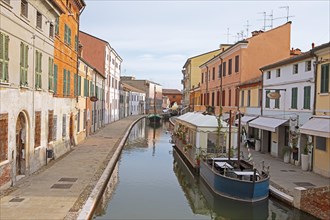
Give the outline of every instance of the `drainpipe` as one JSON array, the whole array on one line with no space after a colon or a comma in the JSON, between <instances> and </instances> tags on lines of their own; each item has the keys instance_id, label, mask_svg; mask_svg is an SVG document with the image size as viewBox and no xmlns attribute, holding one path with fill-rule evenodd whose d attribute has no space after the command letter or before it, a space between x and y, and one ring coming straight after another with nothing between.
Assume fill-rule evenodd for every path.
<instances>
[{"instance_id":1,"label":"drainpipe","mask_svg":"<svg viewBox=\"0 0 330 220\"><path fill-rule=\"evenodd\" d=\"M314 52L314 44L312 44L312 48L313 47L311 52L312 56L316 58L316 60L314 66L314 95L313 106L313 110L312 115L315 115L316 113L317 96L317 78L318 66L319 58ZM313 149L311 153L311 158L310 169L312 172L313 168L314 154L314 146Z\"/></svg>"},{"instance_id":2,"label":"drainpipe","mask_svg":"<svg viewBox=\"0 0 330 220\"><path fill-rule=\"evenodd\" d=\"M263 95L264 81L264 77L263 72L264 74L263 70L260 69L262 78L261 83L261 95L259 103L260 105L260 113L262 117L263 115ZM261 130L261 135L259 131L260 137L259 137L260 139L260 150L263 154L264 150L263 143L263 130Z\"/></svg>"},{"instance_id":3,"label":"drainpipe","mask_svg":"<svg viewBox=\"0 0 330 220\"><path fill-rule=\"evenodd\" d=\"M223 96L222 92L224 91L222 91L223 85L223 81L222 83L223 79L222 81L223 75L223 71L222 73L223 67L223 59L220 57L219 57L221 61L221 70L219 68L219 71L221 71L220 79L220 95L219 99L220 97L219 104L219 109L220 107L219 112L219 116L223 115L222 114L222 94Z\"/></svg>"},{"instance_id":4,"label":"drainpipe","mask_svg":"<svg viewBox=\"0 0 330 220\"><path fill-rule=\"evenodd\" d=\"M206 82L206 102L204 103L209 104L209 96L208 92L209 94L208 87L209 74L208 71L208 67L206 64L206 71L207 69L206 74L206 79L207 77Z\"/></svg>"}]
</instances>

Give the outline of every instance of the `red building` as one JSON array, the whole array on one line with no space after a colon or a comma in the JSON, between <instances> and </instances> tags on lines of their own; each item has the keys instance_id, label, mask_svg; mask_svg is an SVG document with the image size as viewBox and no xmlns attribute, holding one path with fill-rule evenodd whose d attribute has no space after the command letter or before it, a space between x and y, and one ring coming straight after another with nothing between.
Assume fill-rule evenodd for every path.
<instances>
[{"instance_id":1,"label":"red building","mask_svg":"<svg viewBox=\"0 0 330 220\"><path fill-rule=\"evenodd\" d=\"M170 101L170 102L171 107L176 101L177 105L181 105L182 101L182 92L177 89L162 89L162 92L163 96L167 96L168 97Z\"/></svg>"}]
</instances>

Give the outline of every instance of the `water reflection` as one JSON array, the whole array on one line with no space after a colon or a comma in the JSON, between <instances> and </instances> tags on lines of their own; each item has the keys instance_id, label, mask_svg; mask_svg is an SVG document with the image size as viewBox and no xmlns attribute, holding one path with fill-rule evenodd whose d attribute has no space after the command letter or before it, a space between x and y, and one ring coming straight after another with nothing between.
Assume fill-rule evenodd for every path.
<instances>
[{"instance_id":1,"label":"water reflection","mask_svg":"<svg viewBox=\"0 0 330 220\"><path fill-rule=\"evenodd\" d=\"M260 203L253 204L241 203L220 197L214 194L205 184L201 179L194 177L169 142L170 138L168 123L164 123L158 127L149 126L146 120L142 120L134 126L128 138L120 159L116 167L105 191L104 196L100 202L94 217L96 219L190 219L306 219L316 219L296 209L287 206L272 199L266 200Z\"/></svg>"}]
</instances>

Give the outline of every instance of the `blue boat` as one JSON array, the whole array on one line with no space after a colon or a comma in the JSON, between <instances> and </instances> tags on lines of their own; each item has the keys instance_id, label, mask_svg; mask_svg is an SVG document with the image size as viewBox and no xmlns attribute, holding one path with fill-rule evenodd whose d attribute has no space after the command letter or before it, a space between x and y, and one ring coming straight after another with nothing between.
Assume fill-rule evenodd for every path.
<instances>
[{"instance_id":1,"label":"blue boat","mask_svg":"<svg viewBox=\"0 0 330 220\"><path fill-rule=\"evenodd\" d=\"M205 182L215 193L225 197L246 202L255 202L263 200L267 198L269 194L269 175L265 172L259 172L255 169L253 169L252 165L243 160L237 160L237 158L211 158L200 161L200 175Z\"/></svg>"}]
</instances>

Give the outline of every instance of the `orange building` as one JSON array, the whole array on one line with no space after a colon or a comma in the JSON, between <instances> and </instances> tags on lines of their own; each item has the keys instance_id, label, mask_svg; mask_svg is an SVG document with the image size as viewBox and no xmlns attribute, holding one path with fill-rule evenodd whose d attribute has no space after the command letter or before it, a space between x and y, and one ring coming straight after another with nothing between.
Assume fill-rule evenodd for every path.
<instances>
[{"instance_id":1,"label":"orange building","mask_svg":"<svg viewBox=\"0 0 330 220\"><path fill-rule=\"evenodd\" d=\"M261 31L256 31L252 32L252 37L238 42L233 45L205 63L200 66L201 70L201 92L200 103L203 107L202 110L206 110L206 106L214 106L217 114L219 113L220 107L221 104L223 111L221 112L229 112L229 110L237 111L239 103L239 84L257 77L262 76L259 68L265 65L290 57L290 44L291 22L289 22L283 25L265 32Z\"/></svg>"},{"instance_id":2,"label":"orange building","mask_svg":"<svg viewBox=\"0 0 330 220\"><path fill-rule=\"evenodd\" d=\"M84 0L55 0L64 12L61 16L56 19L55 24L55 38L54 45L55 49L54 54L54 65L55 89L56 87L55 96L64 98L62 97L74 98L74 74L77 74L78 70L78 49L79 19L81 13L86 5L85 4Z\"/></svg>"},{"instance_id":3,"label":"orange building","mask_svg":"<svg viewBox=\"0 0 330 220\"><path fill-rule=\"evenodd\" d=\"M182 103L182 92L176 89L162 89L162 92L163 96L167 96L168 97L170 101L170 102L171 107L176 101L177 105L181 105Z\"/></svg>"}]
</instances>

